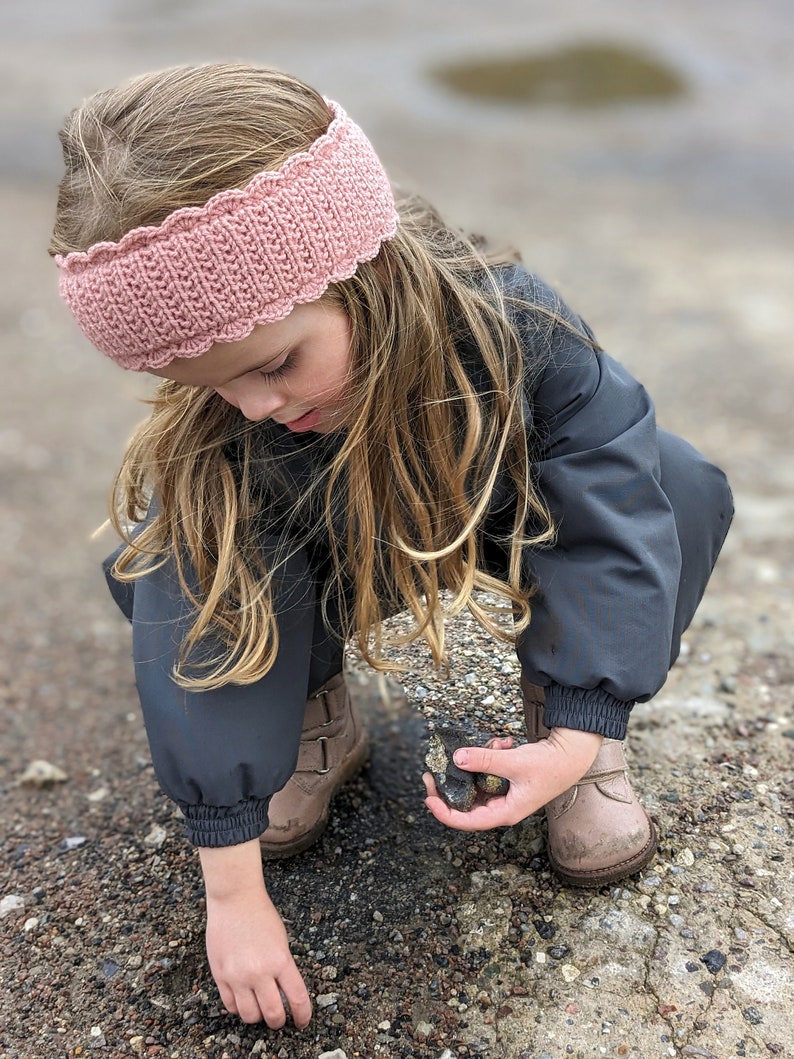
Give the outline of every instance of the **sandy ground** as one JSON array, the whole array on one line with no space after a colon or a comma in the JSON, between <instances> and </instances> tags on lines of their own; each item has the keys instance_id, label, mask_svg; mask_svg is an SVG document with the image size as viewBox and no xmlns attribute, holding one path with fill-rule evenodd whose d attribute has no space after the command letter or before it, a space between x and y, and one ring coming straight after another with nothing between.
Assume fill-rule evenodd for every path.
<instances>
[{"instance_id":1,"label":"sandy ground","mask_svg":"<svg viewBox=\"0 0 794 1059\"><path fill-rule=\"evenodd\" d=\"M81 4L79 10L39 0L2 17L0 129L0 355L3 367L0 395L0 717L4 839L0 865L0 1059L52 1059L82 1055L315 1059L320 1055L527 1058L792 1055L794 892L791 795L794 751L793 398L794 273L790 118L792 26L787 3L693 5L677 0L648 9L614 0L595 5L514 0L488 7L466 2L224 4ZM105 364L83 343L58 303L46 247L58 170L55 130L62 113L84 93L144 68L190 59L239 56L288 67L342 101L368 129L396 177L425 191L454 219L518 243L530 264L554 283L655 395L662 424L683 433L727 470L737 497L736 523L672 677L655 701L636 709L629 739L638 787L664 838L656 861L624 885L589 894L565 890L548 871L539 821L476 838L445 832L424 811L418 778L426 724L440 716L465 716L485 732L519 730L516 664L463 620L453 632L453 674L447 685L434 676L420 650L408 652L401 685L354 679L375 740L371 768L337 801L329 831L315 850L269 874L317 1005L310 1030L270 1033L223 1015L203 960L201 873L152 774L132 681L128 630L109 603L96 565L109 543L88 541L103 516L108 485L147 386ZM677 103L577 112L551 107L523 111L462 103L433 86L424 73L438 58L540 47L583 37L643 43L680 69L690 89ZM62 768L67 780L44 790L18 785L34 758Z\"/></svg>"}]
</instances>

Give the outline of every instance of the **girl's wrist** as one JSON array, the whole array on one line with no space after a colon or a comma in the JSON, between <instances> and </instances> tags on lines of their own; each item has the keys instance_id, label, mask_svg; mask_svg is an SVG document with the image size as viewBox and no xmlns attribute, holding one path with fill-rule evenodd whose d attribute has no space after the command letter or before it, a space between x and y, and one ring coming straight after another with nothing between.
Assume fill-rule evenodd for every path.
<instances>
[{"instance_id":1,"label":"girl's wrist","mask_svg":"<svg viewBox=\"0 0 794 1059\"><path fill-rule=\"evenodd\" d=\"M571 764L578 763L575 771L579 772L579 778L588 770L599 753L604 737L599 733L558 727L552 729L548 738L549 745L560 751Z\"/></svg>"},{"instance_id":2,"label":"girl's wrist","mask_svg":"<svg viewBox=\"0 0 794 1059\"><path fill-rule=\"evenodd\" d=\"M207 901L224 901L256 896L266 895L259 841L255 839L238 845L217 848L199 847L199 854L205 885Z\"/></svg>"}]
</instances>

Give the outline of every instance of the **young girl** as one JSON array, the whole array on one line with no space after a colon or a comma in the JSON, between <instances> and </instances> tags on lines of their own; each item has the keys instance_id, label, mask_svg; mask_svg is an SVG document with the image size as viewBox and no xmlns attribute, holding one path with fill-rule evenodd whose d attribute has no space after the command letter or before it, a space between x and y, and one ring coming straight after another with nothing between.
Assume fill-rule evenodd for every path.
<instances>
[{"instance_id":1,"label":"young girl","mask_svg":"<svg viewBox=\"0 0 794 1059\"><path fill-rule=\"evenodd\" d=\"M369 663L382 667L382 621L407 610L437 663L445 662L444 621L466 607L495 635L506 636L494 595L509 609L522 672L529 741L515 748L507 738L457 752L460 767L508 777L510 790L463 813L447 808L426 776L428 810L451 828L482 829L514 824L546 805L550 864L570 884L596 886L639 870L653 855L657 837L628 780L622 744L631 707L659 690L707 581L730 521L731 500L724 476L684 442L656 429L652 404L641 386L599 347L588 327L525 269L452 231L420 200L395 194L368 140L341 108L283 72L238 65L209 65L153 73L91 98L70 116L61 135L65 160L53 242L63 296L88 339L121 366L163 379L117 477L113 521L124 542L107 564L112 593L132 622L137 681L158 781L185 814L187 835L198 848L206 884L208 957L224 1004L248 1022L307 1024L312 1007L278 914L266 892L260 856L284 856L304 850L323 830L332 794L365 762L368 742L344 688L343 648L352 637Z\"/></svg>"}]
</instances>

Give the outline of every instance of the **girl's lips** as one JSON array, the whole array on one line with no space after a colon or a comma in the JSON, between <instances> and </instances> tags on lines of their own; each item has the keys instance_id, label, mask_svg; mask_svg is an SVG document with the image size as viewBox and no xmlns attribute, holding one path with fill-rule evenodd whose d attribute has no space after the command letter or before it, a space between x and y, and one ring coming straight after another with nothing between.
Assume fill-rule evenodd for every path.
<instances>
[{"instance_id":1,"label":"girl's lips","mask_svg":"<svg viewBox=\"0 0 794 1059\"><path fill-rule=\"evenodd\" d=\"M297 419L288 423L284 424L288 429L294 432L303 432L312 430L319 423L322 414L320 410L315 408Z\"/></svg>"}]
</instances>

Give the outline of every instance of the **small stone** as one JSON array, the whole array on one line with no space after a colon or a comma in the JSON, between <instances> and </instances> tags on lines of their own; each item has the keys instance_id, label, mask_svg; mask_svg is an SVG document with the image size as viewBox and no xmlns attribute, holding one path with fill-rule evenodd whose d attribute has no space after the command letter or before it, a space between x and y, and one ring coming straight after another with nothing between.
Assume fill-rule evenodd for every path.
<instances>
[{"instance_id":1,"label":"small stone","mask_svg":"<svg viewBox=\"0 0 794 1059\"><path fill-rule=\"evenodd\" d=\"M36 917L31 917L25 921L23 928L24 932L29 932L36 929L39 925L40 920Z\"/></svg>"},{"instance_id":2,"label":"small stone","mask_svg":"<svg viewBox=\"0 0 794 1059\"><path fill-rule=\"evenodd\" d=\"M347 1059L347 1055L340 1047L331 1051L322 1052L318 1057L318 1059Z\"/></svg>"},{"instance_id":3,"label":"small stone","mask_svg":"<svg viewBox=\"0 0 794 1059\"><path fill-rule=\"evenodd\" d=\"M144 845L154 848L161 848L167 837L167 832L161 825L155 825L146 836L143 840Z\"/></svg>"},{"instance_id":4,"label":"small stone","mask_svg":"<svg viewBox=\"0 0 794 1059\"><path fill-rule=\"evenodd\" d=\"M477 773L475 776L475 782L478 789L485 794L492 796L502 796L506 795L509 789L509 782L506 778L497 776L491 774Z\"/></svg>"},{"instance_id":5,"label":"small stone","mask_svg":"<svg viewBox=\"0 0 794 1059\"><path fill-rule=\"evenodd\" d=\"M554 946L548 949L548 955L555 960L561 960L570 955L570 949L565 945L561 945L559 946Z\"/></svg>"},{"instance_id":6,"label":"small stone","mask_svg":"<svg viewBox=\"0 0 794 1059\"><path fill-rule=\"evenodd\" d=\"M64 771L45 760L37 759L30 763L20 777L19 783L24 786L29 786L41 789L68 781L68 776Z\"/></svg>"},{"instance_id":7,"label":"small stone","mask_svg":"<svg viewBox=\"0 0 794 1059\"><path fill-rule=\"evenodd\" d=\"M540 937L544 940L551 940L555 935L557 930L556 926L552 923L542 919L533 920L533 924Z\"/></svg>"},{"instance_id":8,"label":"small stone","mask_svg":"<svg viewBox=\"0 0 794 1059\"><path fill-rule=\"evenodd\" d=\"M131 1049L134 1054L139 1055L143 1053L144 1040L143 1036L136 1035L129 1039L129 1044Z\"/></svg>"},{"instance_id":9,"label":"small stone","mask_svg":"<svg viewBox=\"0 0 794 1059\"><path fill-rule=\"evenodd\" d=\"M719 950L711 950L700 958L701 962L705 965L711 974L716 975L724 966L727 961L727 957Z\"/></svg>"},{"instance_id":10,"label":"small stone","mask_svg":"<svg viewBox=\"0 0 794 1059\"><path fill-rule=\"evenodd\" d=\"M377 923L382 923L384 918L381 912L377 910L374 910L372 918Z\"/></svg>"},{"instance_id":11,"label":"small stone","mask_svg":"<svg viewBox=\"0 0 794 1059\"><path fill-rule=\"evenodd\" d=\"M4 918L8 915L19 912L25 911L25 903L23 898L19 895L11 894L0 899L0 919Z\"/></svg>"},{"instance_id":12,"label":"small stone","mask_svg":"<svg viewBox=\"0 0 794 1059\"><path fill-rule=\"evenodd\" d=\"M415 1027L415 1032L417 1036L423 1036L426 1038L431 1036L433 1032L433 1026L429 1023L425 1021L419 1021Z\"/></svg>"},{"instance_id":13,"label":"small stone","mask_svg":"<svg viewBox=\"0 0 794 1059\"><path fill-rule=\"evenodd\" d=\"M141 967L143 962L143 957L139 954L133 954L128 958L127 962L127 966L132 969L137 969Z\"/></svg>"},{"instance_id":14,"label":"small stone","mask_svg":"<svg viewBox=\"0 0 794 1059\"><path fill-rule=\"evenodd\" d=\"M107 1043L100 1026L94 1026L90 1028L89 1041L89 1047L94 1049L99 1048L103 1048L107 1046Z\"/></svg>"},{"instance_id":15,"label":"small stone","mask_svg":"<svg viewBox=\"0 0 794 1059\"><path fill-rule=\"evenodd\" d=\"M378 1030L382 1032L387 1032L391 1030L391 1022L388 1020L384 1020L378 1024Z\"/></svg>"},{"instance_id":16,"label":"small stone","mask_svg":"<svg viewBox=\"0 0 794 1059\"><path fill-rule=\"evenodd\" d=\"M750 1006L742 1011L743 1018L752 1025L758 1025L763 1022L763 1018L758 1008L754 1006Z\"/></svg>"},{"instance_id":17,"label":"small stone","mask_svg":"<svg viewBox=\"0 0 794 1059\"><path fill-rule=\"evenodd\" d=\"M85 844L87 840L85 836L70 836L64 838L59 845L59 849L64 852L68 852L78 848Z\"/></svg>"},{"instance_id":18,"label":"small stone","mask_svg":"<svg viewBox=\"0 0 794 1059\"><path fill-rule=\"evenodd\" d=\"M338 1003L339 995L338 993L328 993L324 994L318 994L316 998L317 1006L320 1008L326 1008L334 1006Z\"/></svg>"},{"instance_id":19,"label":"small stone","mask_svg":"<svg viewBox=\"0 0 794 1059\"><path fill-rule=\"evenodd\" d=\"M560 968L562 975L566 982L572 982L579 977L581 972L571 964L563 964Z\"/></svg>"}]
</instances>

